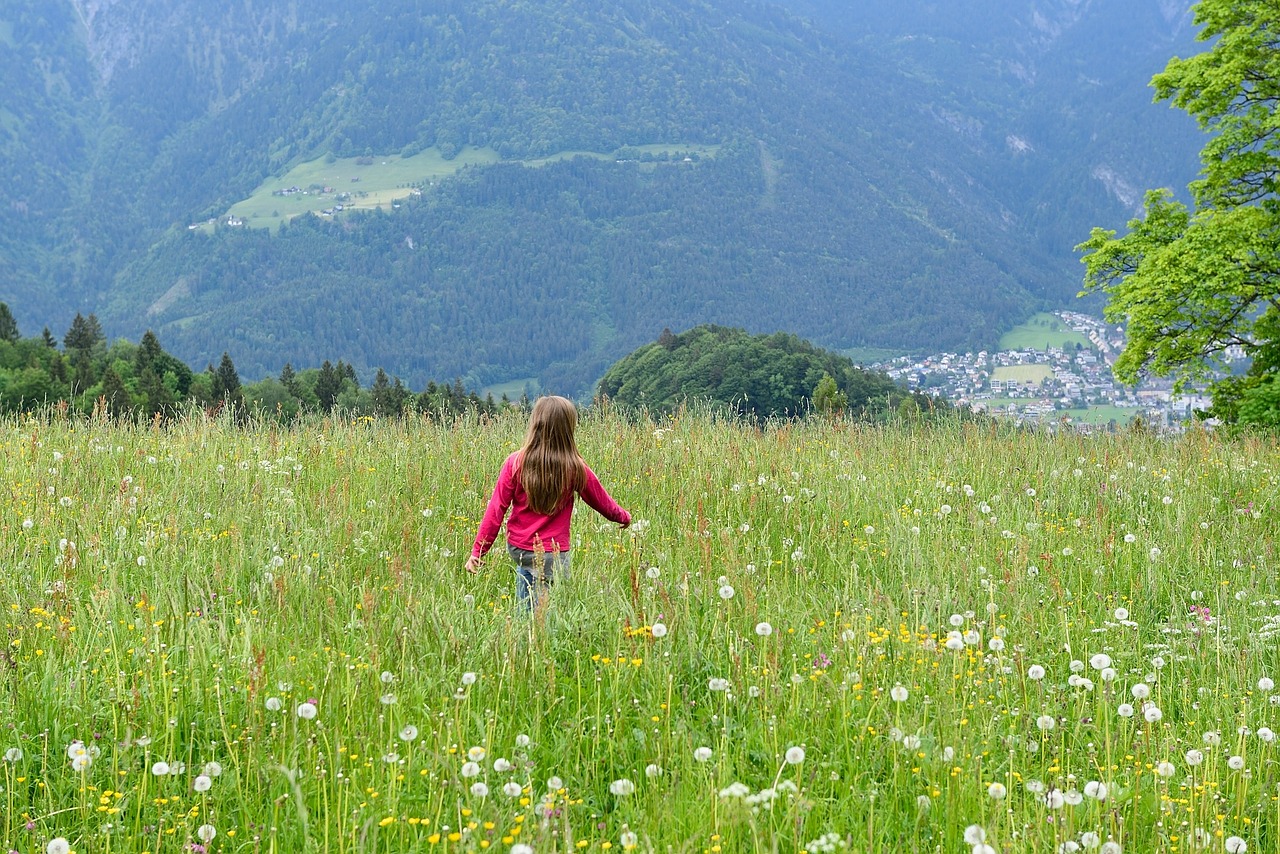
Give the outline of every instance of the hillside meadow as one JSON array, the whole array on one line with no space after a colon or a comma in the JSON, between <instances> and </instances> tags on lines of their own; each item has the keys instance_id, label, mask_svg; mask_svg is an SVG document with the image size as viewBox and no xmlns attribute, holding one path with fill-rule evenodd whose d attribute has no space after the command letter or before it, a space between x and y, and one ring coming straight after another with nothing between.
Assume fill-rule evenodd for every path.
<instances>
[{"instance_id":1,"label":"hillside meadow","mask_svg":"<svg viewBox=\"0 0 1280 854\"><path fill-rule=\"evenodd\" d=\"M574 524L573 572L532 617L513 606L513 576L499 548L475 578L461 568L495 474L524 434L523 418L317 422L288 430L189 417L164 428L34 418L1 422L0 596L5 636L0 663L0 846L17 852L249 851L430 852L1217 851L1280 850L1280 661L1275 539L1280 452L1273 440L1124 433L1083 438L969 424L872 426L816 421L757 428L695 413L654 421L594 411L579 424L579 446L608 489L638 520L625 532L580 507Z\"/></svg>"}]
</instances>

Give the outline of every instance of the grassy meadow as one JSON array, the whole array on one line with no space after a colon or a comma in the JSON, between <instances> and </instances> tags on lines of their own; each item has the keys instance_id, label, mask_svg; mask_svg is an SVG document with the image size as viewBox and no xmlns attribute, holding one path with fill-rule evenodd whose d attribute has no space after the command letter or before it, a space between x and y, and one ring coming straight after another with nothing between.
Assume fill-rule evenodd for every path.
<instances>
[{"instance_id":1,"label":"grassy meadow","mask_svg":"<svg viewBox=\"0 0 1280 854\"><path fill-rule=\"evenodd\" d=\"M1034 315L1025 322L1006 333L1000 339L997 350L1016 350L1029 349L1046 350L1050 348L1064 349L1078 345L1093 350L1093 346L1086 336L1072 329L1063 321L1051 313L1043 312Z\"/></svg>"},{"instance_id":2,"label":"grassy meadow","mask_svg":"<svg viewBox=\"0 0 1280 854\"><path fill-rule=\"evenodd\" d=\"M0 514L0 592L5 638L0 664L0 846L17 852L245 851L428 852L1223 851L1280 851L1280 623L1275 544L1280 452L1273 441L1127 433L1083 438L971 425L875 427L816 421L761 430L696 414L650 423L603 412L584 415L578 445L607 488L638 520L627 532L578 507L571 574L532 617L513 606L513 576L500 546L477 577L461 568L496 472L523 436L524 418L327 422L294 428L236 426L194 417L165 428L27 419L0 421L5 506Z\"/></svg>"},{"instance_id":3,"label":"grassy meadow","mask_svg":"<svg viewBox=\"0 0 1280 854\"><path fill-rule=\"evenodd\" d=\"M268 179L247 198L235 203L222 218L239 217L245 226L277 230L281 224L303 213L319 213L341 203L344 210L372 210L384 206L388 208L435 181L445 179L470 166L493 165L501 159L495 150L483 147L465 146L453 157L445 158L437 147L432 147L408 156L393 154L368 157L320 157L300 163L281 176ZM714 157L720 146L693 144L652 144L632 147L626 150L632 155L675 156L692 155ZM577 157L612 160L619 155L615 152L564 151L542 158L520 162L527 166L537 167ZM283 196L274 193L294 188L306 191ZM206 233L214 228L211 222L197 227Z\"/></svg>"}]
</instances>

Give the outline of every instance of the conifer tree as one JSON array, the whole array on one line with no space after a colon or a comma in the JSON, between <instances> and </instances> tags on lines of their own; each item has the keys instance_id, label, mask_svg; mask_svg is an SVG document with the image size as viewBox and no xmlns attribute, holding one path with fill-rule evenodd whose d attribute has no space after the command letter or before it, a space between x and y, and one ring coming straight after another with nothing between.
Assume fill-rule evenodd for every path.
<instances>
[{"instance_id":1,"label":"conifer tree","mask_svg":"<svg viewBox=\"0 0 1280 854\"><path fill-rule=\"evenodd\" d=\"M135 354L135 372L140 375L148 368L159 369L159 358L165 353L153 331L148 330L144 335Z\"/></svg>"},{"instance_id":2,"label":"conifer tree","mask_svg":"<svg viewBox=\"0 0 1280 854\"><path fill-rule=\"evenodd\" d=\"M87 353L92 351L100 344L105 343L105 337L100 324L95 315L91 313L87 318L77 312L68 331L64 337L64 347L69 351L81 351Z\"/></svg>"},{"instance_id":3,"label":"conifer tree","mask_svg":"<svg viewBox=\"0 0 1280 854\"><path fill-rule=\"evenodd\" d=\"M337 371L329 361L325 360L322 365L316 383L315 392L321 411L327 414L332 411L337 397L341 390L342 380Z\"/></svg>"},{"instance_id":4,"label":"conifer tree","mask_svg":"<svg viewBox=\"0 0 1280 854\"><path fill-rule=\"evenodd\" d=\"M370 390L374 415L382 417L386 417L399 414L392 399L390 379L383 368L379 367Z\"/></svg>"},{"instance_id":5,"label":"conifer tree","mask_svg":"<svg viewBox=\"0 0 1280 854\"><path fill-rule=\"evenodd\" d=\"M279 376L279 380L282 386L295 398L301 398L302 393L302 389L291 363L286 362Z\"/></svg>"},{"instance_id":6,"label":"conifer tree","mask_svg":"<svg viewBox=\"0 0 1280 854\"><path fill-rule=\"evenodd\" d=\"M238 413L244 413L244 399L240 379L232 361L228 353L224 351L221 361L214 375L213 391L215 399L224 402Z\"/></svg>"},{"instance_id":7,"label":"conifer tree","mask_svg":"<svg viewBox=\"0 0 1280 854\"><path fill-rule=\"evenodd\" d=\"M103 374L101 398L109 415L117 418L126 416L132 412L132 400L119 375L112 366L108 366Z\"/></svg>"},{"instance_id":8,"label":"conifer tree","mask_svg":"<svg viewBox=\"0 0 1280 854\"><path fill-rule=\"evenodd\" d=\"M10 310L7 303L0 302L0 340L15 342L19 341L20 335L17 323Z\"/></svg>"}]
</instances>

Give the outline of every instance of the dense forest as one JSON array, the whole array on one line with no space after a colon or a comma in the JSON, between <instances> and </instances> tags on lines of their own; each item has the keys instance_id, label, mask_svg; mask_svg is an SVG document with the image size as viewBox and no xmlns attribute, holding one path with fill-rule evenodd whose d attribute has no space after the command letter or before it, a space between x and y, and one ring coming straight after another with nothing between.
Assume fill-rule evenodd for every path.
<instances>
[{"instance_id":1,"label":"dense forest","mask_svg":"<svg viewBox=\"0 0 1280 854\"><path fill-rule=\"evenodd\" d=\"M236 418L256 417L287 422L306 414L381 417L398 417L412 411L444 416L472 412L492 414L508 406L528 407L529 401L496 400L465 389L458 378L450 383L428 382L420 392L413 392L398 378L378 368L371 383L362 388L356 371L348 362L324 360L318 368L295 371L287 361L277 375L246 384L226 351L218 363L198 372L163 349L157 336L148 330L137 345L121 338L109 343L96 316L77 314L60 342L46 326L40 336L23 337L8 305L0 302L0 413L55 411L68 415L92 415L114 418L167 419L193 407L212 413L226 411Z\"/></svg>"},{"instance_id":2,"label":"dense forest","mask_svg":"<svg viewBox=\"0 0 1280 854\"><path fill-rule=\"evenodd\" d=\"M990 38L937 28L938 38L894 31L862 4L443 0L427 9L405 0L375 6L248 0L230 8L190 0L14 0L0 13L0 72L11 95L0 115L0 159L13 166L0 186L0 296L33 328L92 311L110 335L138 338L149 328L181 359L212 362L224 348L240 355L241 370L263 378L292 358L309 367L340 352L360 372L383 366L416 383L445 375L476 385L520 378L587 392L608 365L661 330L714 322L756 333L790 330L831 348L964 349L986 345L1035 308L1072 299L1080 278L1071 247L1096 222L1121 222L1131 211L1122 187L1182 183L1194 167L1194 131L1144 104L1147 55L1162 58L1189 33L1163 22L1124 19L1142 41L1107 29L1114 11L1043 8L1060 37L1027 30L1022 3L1003 0L989 14ZM428 148L450 158L465 146L484 146L509 162L474 168L425 190L414 204L329 221L298 219L277 234L222 227L210 235L188 232L303 160L332 156L410 155ZM636 145L716 146L716 154L688 162L645 163L618 154ZM527 161L586 150L602 155L535 167ZM554 327L553 346L531 349L520 342ZM931 15L904 16L929 35Z\"/></svg>"}]
</instances>

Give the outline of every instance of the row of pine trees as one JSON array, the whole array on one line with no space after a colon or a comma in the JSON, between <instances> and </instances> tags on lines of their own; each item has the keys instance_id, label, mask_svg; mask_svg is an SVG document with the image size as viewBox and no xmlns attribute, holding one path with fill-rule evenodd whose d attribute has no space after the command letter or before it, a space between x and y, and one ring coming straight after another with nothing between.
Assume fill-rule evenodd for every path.
<instances>
[{"instance_id":1,"label":"row of pine trees","mask_svg":"<svg viewBox=\"0 0 1280 854\"><path fill-rule=\"evenodd\" d=\"M473 411L490 414L513 404L504 396L500 402L465 389L460 380L439 384L433 381L417 394L379 368L371 385L362 388L353 365L325 360L320 368L297 371L287 362L278 376L244 385L229 354L224 352L219 363L197 372L163 349L156 335L149 330L137 345L122 339L109 343L95 314L77 314L60 343L46 326L40 336L23 338L8 304L0 302L0 411L10 413L52 408L71 413L100 413L115 417L163 418L195 406L210 412L228 410L237 417L259 416L288 421L308 414L344 413L380 417L399 417L410 411L451 414Z\"/></svg>"}]
</instances>

